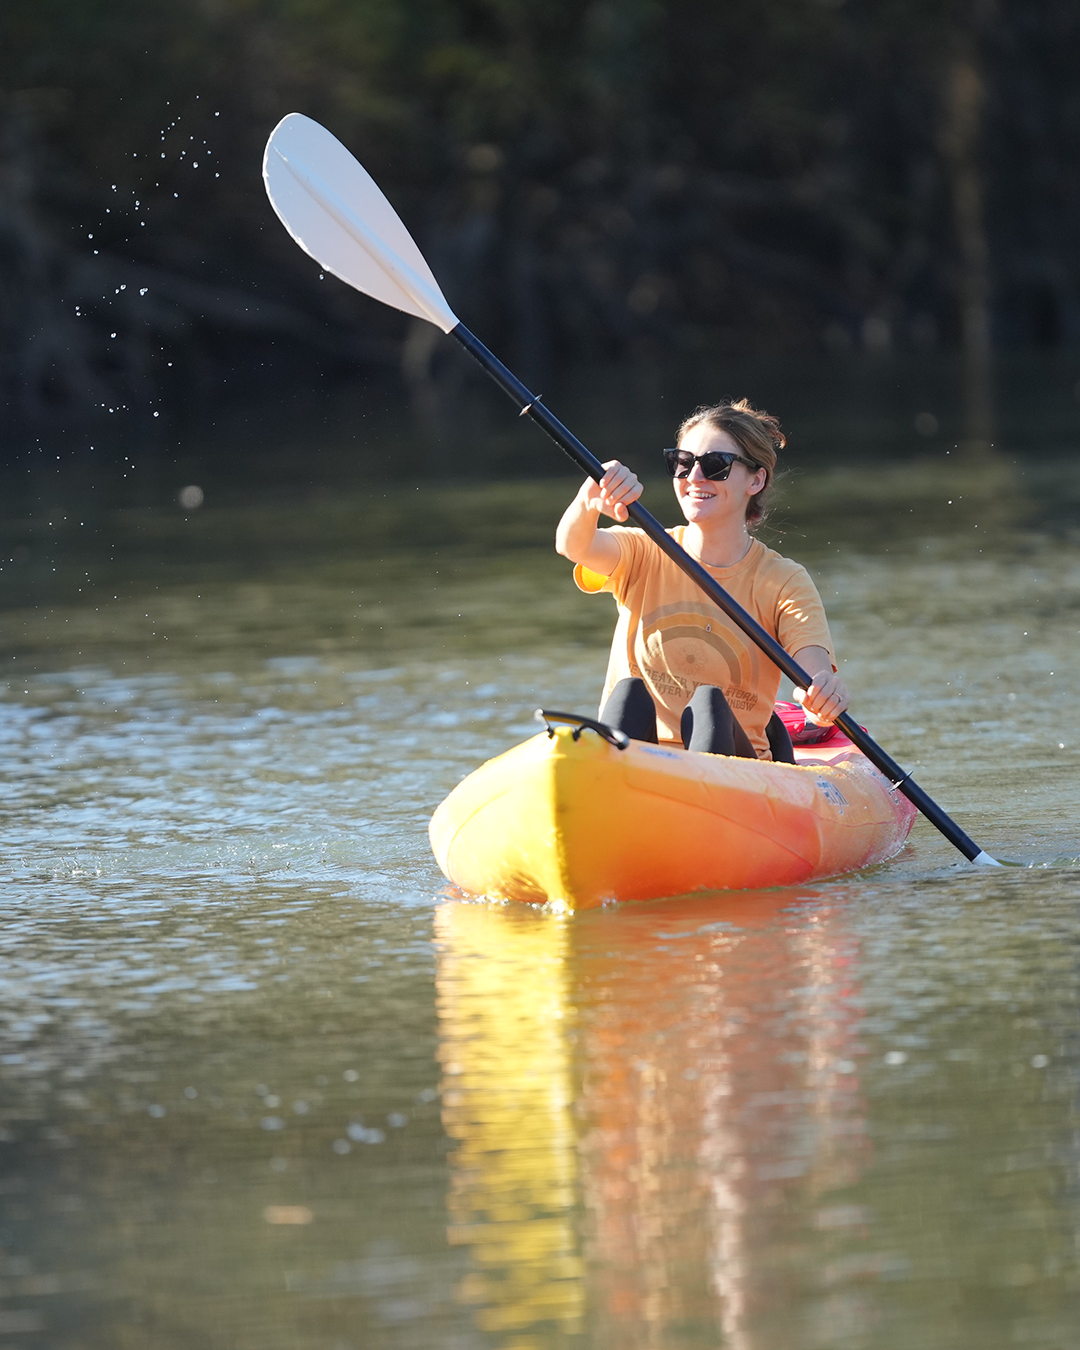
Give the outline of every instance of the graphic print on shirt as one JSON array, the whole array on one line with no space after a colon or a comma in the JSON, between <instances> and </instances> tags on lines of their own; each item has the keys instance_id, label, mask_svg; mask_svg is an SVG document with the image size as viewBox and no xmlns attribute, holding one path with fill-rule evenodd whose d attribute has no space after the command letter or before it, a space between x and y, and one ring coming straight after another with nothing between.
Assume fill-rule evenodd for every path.
<instances>
[{"instance_id":1,"label":"graphic print on shirt","mask_svg":"<svg viewBox=\"0 0 1080 1350\"><path fill-rule=\"evenodd\" d=\"M753 691L759 682L761 659L757 651L735 643L718 620L715 607L684 601L658 607L643 615L639 632L641 662L646 678L660 693L670 696L681 694L688 700L700 685L711 685L722 689L733 711L751 711L759 700Z\"/></svg>"}]
</instances>

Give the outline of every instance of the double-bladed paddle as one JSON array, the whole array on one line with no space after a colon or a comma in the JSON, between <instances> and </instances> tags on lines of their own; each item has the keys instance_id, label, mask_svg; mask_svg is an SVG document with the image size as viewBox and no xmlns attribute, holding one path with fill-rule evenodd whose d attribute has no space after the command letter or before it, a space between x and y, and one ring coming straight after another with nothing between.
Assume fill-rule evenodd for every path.
<instances>
[{"instance_id":1,"label":"double-bladed paddle","mask_svg":"<svg viewBox=\"0 0 1080 1350\"><path fill-rule=\"evenodd\" d=\"M263 177L272 206L294 240L324 268L357 290L409 314L431 322L463 345L525 415L529 415L584 472L599 482L605 473L602 463L456 318L421 252L383 193L350 152L325 128L300 113L287 115L271 133L264 156ZM712 578L667 532L638 501L627 508L630 517L798 687L808 689L813 681L780 644ZM978 864L1001 865L974 842L845 711L835 723L866 756L967 859Z\"/></svg>"}]
</instances>

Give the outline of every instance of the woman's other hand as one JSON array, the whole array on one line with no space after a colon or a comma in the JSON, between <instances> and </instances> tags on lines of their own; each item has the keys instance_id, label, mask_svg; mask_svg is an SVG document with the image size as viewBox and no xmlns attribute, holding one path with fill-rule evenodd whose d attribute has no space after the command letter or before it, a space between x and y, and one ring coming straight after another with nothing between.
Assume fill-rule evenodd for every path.
<instances>
[{"instance_id":1,"label":"woman's other hand","mask_svg":"<svg viewBox=\"0 0 1080 1350\"><path fill-rule=\"evenodd\" d=\"M823 664L807 689L795 688L793 692L795 700L801 704L812 722L821 726L831 725L849 706L850 696L846 686L828 662L828 654L821 649L811 648L797 653L795 659L806 669L814 670L819 663L807 659L811 653L825 657L827 664Z\"/></svg>"}]
</instances>

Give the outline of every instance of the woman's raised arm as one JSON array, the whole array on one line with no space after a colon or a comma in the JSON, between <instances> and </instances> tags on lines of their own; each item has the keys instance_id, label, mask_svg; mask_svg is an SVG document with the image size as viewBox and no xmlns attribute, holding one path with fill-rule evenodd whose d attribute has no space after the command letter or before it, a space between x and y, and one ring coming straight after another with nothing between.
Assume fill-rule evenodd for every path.
<instances>
[{"instance_id":1,"label":"woman's raised arm","mask_svg":"<svg viewBox=\"0 0 1080 1350\"><path fill-rule=\"evenodd\" d=\"M597 528L600 514L604 514L619 522L625 521L628 515L627 508L641 496L642 486L636 475L617 460L604 463L605 475L599 484L588 477L562 516L556 531L556 549L564 557L602 575L609 575L618 563L620 551L616 540Z\"/></svg>"}]
</instances>

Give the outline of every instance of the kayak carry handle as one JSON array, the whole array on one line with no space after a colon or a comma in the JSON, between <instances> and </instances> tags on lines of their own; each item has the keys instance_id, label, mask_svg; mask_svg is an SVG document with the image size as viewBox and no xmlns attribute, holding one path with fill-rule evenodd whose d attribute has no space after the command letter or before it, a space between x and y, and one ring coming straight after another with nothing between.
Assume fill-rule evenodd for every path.
<instances>
[{"instance_id":1,"label":"kayak carry handle","mask_svg":"<svg viewBox=\"0 0 1080 1350\"><path fill-rule=\"evenodd\" d=\"M564 723L573 726L572 739L576 741L580 738L581 732L587 728L594 731L610 744L620 750L625 750L629 747L630 739L624 732L594 719L580 715L552 710L538 709L534 715L535 719L544 722L549 738L555 735L555 728L551 723Z\"/></svg>"}]
</instances>

